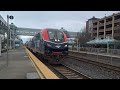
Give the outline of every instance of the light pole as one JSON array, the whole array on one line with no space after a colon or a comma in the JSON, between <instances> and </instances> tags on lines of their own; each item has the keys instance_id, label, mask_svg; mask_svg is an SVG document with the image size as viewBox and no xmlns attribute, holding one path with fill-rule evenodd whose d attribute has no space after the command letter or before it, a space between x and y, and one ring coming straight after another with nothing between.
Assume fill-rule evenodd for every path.
<instances>
[{"instance_id":1,"label":"light pole","mask_svg":"<svg viewBox=\"0 0 120 90\"><path fill-rule=\"evenodd\" d=\"M7 67L8 65L8 50L9 38L9 19L13 19L15 17L7 15L7 29L8 27L7 32Z\"/></svg>"},{"instance_id":2,"label":"light pole","mask_svg":"<svg viewBox=\"0 0 120 90\"><path fill-rule=\"evenodd\" d=\"M17 28L12 22L11 25L10 24L13 36L13 42L12 46L15 50L15 43L16 31ZM11 41L10 44L11 46Z\"/></svg>"},{"instance_id":3,"label":"light pole","mask_svg":"<svg viewBox=\"0 0 120 90\"><path fill-rule=\"evenodd\" d=\"M14 46L14 50L15 48L15 29L14 32L14 43L13 41L14 45L13 43Z\"/></svg>"}]
</instances>

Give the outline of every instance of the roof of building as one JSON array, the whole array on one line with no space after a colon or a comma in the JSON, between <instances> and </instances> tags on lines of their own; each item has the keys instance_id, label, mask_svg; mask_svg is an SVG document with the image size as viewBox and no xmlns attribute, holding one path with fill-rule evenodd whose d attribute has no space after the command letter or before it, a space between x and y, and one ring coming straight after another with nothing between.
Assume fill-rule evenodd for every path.
<instances>
[{"instance_id":1,"label":"roof of building","mask_svg":"<svg viewBox=\"0 0 120 90\"><path fill-rule=\"evenodd\" d=\"M108 18L109 18L113 16L114 15L115 16L116 15L120 15L120 12L116 13L111 14L113 15L106 16L106 13L105 16L103 18L99 18L98 20L94 21L95 22L99 20L105 20L103 19ZM93 17L94 17L94 16L93 15Z\"/></svg>"},{"instance_id":2,"label":"roof of building","mask_svg":"<svg viewBox=\"0 0 120 90\"><path fill-rule=\"evenodd\" d=\"M116 40L112 38L109 37L104 39L97 38L86 43L89 44L105 44L109 43L114 44L116 42L120 42L119 40Z\"/></svg>"},{"instance_id":3,"label":"roof of building","mask_svg":"<svg viewBox=\"0 0 120 90\"><path fill-rule=\"evenodd\" d=\"M91 17L93 18L88 19L88 21L91 20L99 20L99 18L95 18L95 16Z\"/></svg>"}]
</instances>

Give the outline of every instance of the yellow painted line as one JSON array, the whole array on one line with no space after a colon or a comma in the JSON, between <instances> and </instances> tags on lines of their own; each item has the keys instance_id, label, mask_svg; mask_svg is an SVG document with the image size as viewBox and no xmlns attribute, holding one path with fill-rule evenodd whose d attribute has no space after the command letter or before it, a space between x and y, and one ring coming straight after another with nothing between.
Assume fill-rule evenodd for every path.
<instances>
[{"instance_id":1,"label":"yellow painted line","mask_svg":"<svg viewBox=\"0 0 120 90\"><path fill-rule=\"evenodd\" d=\"M38 74L41 79L45 79L43 75L41 74L36 66L29 55L27 51L26 52L27 54L32 63L32 64L35 68ZM25 49L27 50L26 47Z\"/></svg>"},{"instance_id":2,"label":"yellow painted line","mask_svg":"<svg viewBox=\"0 0 120 90\"><path fill-rule=\"evenodd\" d=\"M34 63L31 59L30 57L30 59L32 63L39 75L41 79L45 79L43 75L40 73L38 69Z\"/></svg>"},{"instance_id":3,"label":"yellow painted line","mask_svg":"<svg viewBox=\"0 0 120 90\"><path fill-rule=\"evenodd\" d=\"M31 58L35 64L39 69L42 73L46 79L60 79L47 67L39 60L27 49L26 49L29 54Z\"/></svg>"}]
</instances>

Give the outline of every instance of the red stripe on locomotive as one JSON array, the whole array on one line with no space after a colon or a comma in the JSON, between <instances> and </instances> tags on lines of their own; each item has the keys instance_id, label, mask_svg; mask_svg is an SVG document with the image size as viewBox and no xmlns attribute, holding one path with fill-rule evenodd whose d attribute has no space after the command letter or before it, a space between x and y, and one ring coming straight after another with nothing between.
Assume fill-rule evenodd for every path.
<instances>
[{"instance_id":1,"label":"red stripe on locomotive","mask_svg":"<svg viewBox=\"0 0 120 90\"><path fill-rule=\"evenodd\" d=\"M42 33L44 40L49 41L48 31L47 33L47 31L49 30L45 29L41 31L43 32Z\"/></svg>"},{"instance_id":2,"label":"red stripe on locomotive","mask_svg":"<svg viewBox=\"0 0 120 90\"><path fill-rule=\"evenodd\" d=\"M67 42L68 40L65 33L63 31L64 38L64 42Z\"/></svg>"},{"instance_id":3,"label":"red stripe on locomotive","mask_svg":"<svg viewBox=\"0 0 120 90\"><path fill-rule=\"evenodd\" d=\"M52 54L62 54L62 52L52 52Z\"/></svg>"},{"instance_id":4,"label":"red stripe on locomotive","mask_svg":"<svg viewBox=\"0 0 120 90\"><path fill-rule=\"evenodd\" d=\"M48 34L48 29L44 29L43 28L42 33L44 40L49 41L50 41ZM68 40L65 33L63 31L64 38L64 42L67 42Z\"/></svg>"}]
</instances>

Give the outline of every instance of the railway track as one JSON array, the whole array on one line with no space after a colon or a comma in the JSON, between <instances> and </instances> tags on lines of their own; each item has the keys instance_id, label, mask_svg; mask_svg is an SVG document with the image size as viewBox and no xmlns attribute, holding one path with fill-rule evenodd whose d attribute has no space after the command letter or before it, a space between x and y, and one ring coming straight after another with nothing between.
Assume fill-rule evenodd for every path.
<instances>
[{"instance_id":1,"label":"railway track","mask_svg":"<svg viewBox=\"0 0 120 90\"><path fill-rule=\"evenodd\" d=\"M64 77L67 79L93 79L75 70L71 69L71 68L64 65L52 65L52 67Z\"/></svg>"},{"instance_id":2,"label":"railway track","mask_svg":"<svg viewBox=\"0 0 120 90\"><path fill-rule=\"evenodd\" d=\"M73 55L69 55L68 57L74 59L74 60L78 60L88 63L102 67L107 69L115 71L120 72L120 67L114 66L107 64L99 62L93 61L86 59L78 57Z\"/></svg>"},{"instance_id":3,"label":"railway track","mask_svg":"<svg viewBox=\"0 0 120 90\"><path fill-rule=\"evenodd\" d=\"M67 65L58 64L60 65L51 65L44 60L43 60L38 56L34 54L37 58L41 60L47 67L48 65L48 68L52 70L60 79L91 79L91 78L81 73L76 71L77 70L70 69L72 68L65 66Z\"/></svg>"}]
</instances>

